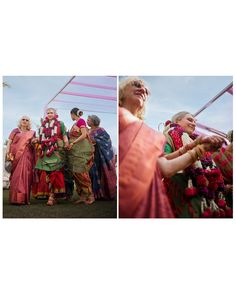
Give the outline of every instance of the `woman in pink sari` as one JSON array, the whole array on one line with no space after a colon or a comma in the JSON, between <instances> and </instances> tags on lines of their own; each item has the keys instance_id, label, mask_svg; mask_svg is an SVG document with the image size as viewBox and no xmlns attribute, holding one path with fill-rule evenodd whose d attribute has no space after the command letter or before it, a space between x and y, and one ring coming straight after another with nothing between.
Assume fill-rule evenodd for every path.
<instances>
[{"instance_id":1,"label":"woman in pink sari","mask_svg":"<svg viewBox=\"0 0 236 294\"><path fill-rule=\"evenodd\" d=\"M12 161L12 168L11 172L10 181L9 200L11 204L30 204L30 194L32 182L33 170L34 162L33 147L31 144L33 143L35 135L35 131L31 130L31 124L29 116L23 116L19 122L18 128L13 129L13 130L10 134L7 146L7 159Z\"/></svg>"},{"instance_id":2,"label":"woman in pink sari","mask_svg":"<svg viewBox=\"0 0 236 294\"><path fill-rule=\"evenodd\" d=\"M164 158L164 152L165 138L163 134L152 129L143 122L143 118L145 105L149 92L143 81L137 78L131 78L121 81L119 88L119 189L119 216L126 218L167 218L174 217L163 183L162 178L171 176L190 165L203 155L209 146L204 140L197 146L191 146L192 150L182 150L182 156L178 151L173 153L171 158ZM214 138L214 143L219 145L223 143L222 139ZM210 139L208 143L212 143Z\"/></svg>"}]
</instances>

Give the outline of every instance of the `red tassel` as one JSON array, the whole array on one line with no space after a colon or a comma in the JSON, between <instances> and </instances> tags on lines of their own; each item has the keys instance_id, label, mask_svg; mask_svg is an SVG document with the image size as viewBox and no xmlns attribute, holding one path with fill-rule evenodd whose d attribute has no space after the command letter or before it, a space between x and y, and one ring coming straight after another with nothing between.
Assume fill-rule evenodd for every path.
<instances>
[{"instance_id":1,"label":"red tassel","mask_svg":"<svg viewBox=\"0 0 236 294\"><path fill-rule=\"evenodd\" d=\"M202 215L202 217L208 218L212 217L213 214L211 209L210 208L206 208Z\"/></svg>"},{"instance_id":2,"label":"red tassel","mask_svg":"<svg viewBox=\"0 0 236 294\"><path fill-rule=\"evenodd\" d=\"M197 190L194 186L193 188L192 181L190 178L188 181L188 186L189 187L185 188L185 194L188 198L193 197L197 195Z\"/></svg>"},{"instance_id":3,"label":"red tassel","mask_svg":"<svg viewBox=\"0 0 236 294\"><path fill-rule=\"evenodd\" d=\"M226 201L223 199L219 199L217 202L217 204L220 208L224 208L226 205Z\"/></svg>"}]
</instances>

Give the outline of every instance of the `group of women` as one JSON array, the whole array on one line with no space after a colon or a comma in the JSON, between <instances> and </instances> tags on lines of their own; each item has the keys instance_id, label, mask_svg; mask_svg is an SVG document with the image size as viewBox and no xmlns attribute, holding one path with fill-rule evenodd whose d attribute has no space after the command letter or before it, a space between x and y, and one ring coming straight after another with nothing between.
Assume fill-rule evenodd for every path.
<instances>
[{"instance_id":1,"label":"group of women","mask_svg":"<svg viewBox=\"0 0 236 294\"><path fill-rule=\"evenodd\" d=\"M194 134L196 123L195 119L190 113L185 111L177 113L172 119L166 122L163 134L148 127L143 121L146 101L150 93L143 80L136 78L129 78L121 81L119 88L119 214L122 218L160 217L166 218L177 217L183 218L216 217L232 217L232 163L232 143L225 147L225 140L218 136L198 136Z\"/></svg>"},{"instance_id":2,"label":"group of women","mask_svg":"<svg viewBox=\"0 0 236 294\"><path fill-rule=\"evenodd\" d=\"M194 133L196 125L196 121L193 115L185 111L179 112L166 122L163 133L158 132L148 126L143 122L146 102L150 93L143 80L136 78L129 78L120 82L119 91L119 216L123 218L159 217L166 218L232 217L233 151L233 135L230 133L229 144L220 136L198 136ZM55 109L49 108L39 130L38 137L31 129L30 118L26 116L22 117L17 128L11 132L7 147L7 159L12 162L12 167L10 181L10 203L15 204L29 204L31 191L34 198L43 195L48 197L47 205L54 205L58 196L73 194L74 182L80 199L74 203L81 203L92 204L95 199L113 199L116 194L116 174L114 158L110 137L104 129L100 127L100 119L94 115L89 116L87 122L89 128L81 117L83 113L77 108L73 108L70 113L74 123L68 135L63 121L59 121Z\"/></svg>"},{"instance_id":3,"label":"group of women","mask_svg":"<svg viewBox=\"0 0 236 294\"><path fill-rule=\"evenodd\" d=\"M90 128L87 127L85 120L81 118L83 112L77 108L73 108L70 113L71 119L75 122L68 134L64 123L59 120L55 109L48 108L44 119L41 123L38 134L31 129L31 122L29 116L24 116L20 119L18 127L11 132L7 146L7 160L12 163L10 182L9 198L11 204L30 204L30 196L36 197L47 196L47 205L52 206L56 204L58 197L66 197L73 192L74 182L79 198L75 203L80 203L91 204L97 199L114 199L116 195L116 174L114 156L110 137L106 131L100 127L100 120L95 114L88 117L87 123Z\"/></svg>"}]
</instances>

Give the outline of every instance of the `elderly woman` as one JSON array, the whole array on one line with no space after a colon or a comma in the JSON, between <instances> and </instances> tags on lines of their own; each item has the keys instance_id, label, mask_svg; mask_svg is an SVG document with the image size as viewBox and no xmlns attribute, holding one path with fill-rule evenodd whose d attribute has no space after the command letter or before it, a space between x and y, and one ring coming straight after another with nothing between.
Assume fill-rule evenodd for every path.
<instances>
[{"instance_id":1,"label":"elderly woman","mask_svg":"<svg viewBox=\"0 0 236 294\"><path fill-rule=\"evenodd\" d=\"M182 155L172 159L168 159L163 156L165 141L164 135L150 128L143 122L144 110L149 92L143 81L137 78L129 78L120 82L119 90L119 103L120 107L119 112L119 195L120 217L174 217L171 207L162 182L162 176L169 177L173 175L178 171L183 169L190 165L205 153L208 147L206 143L196 146ZM215 144L222 144L222 139L215 139Z\"/></svg>"},{"instance_id":2,"label":"elderly woman","mask_svg":"<svg viewBox=\"0 0 236 294\"><path fill-rule=\"evenodd\" d=\"M56 203L56 198L55 200L57 194L65 193L65 185L63 172L64 160L64 147L67 148L68 146L68 140L64 123L58 120L58 116L54 108L48 108L46 111L46 117L42 122L41 126L39 130L39 137L38 141L40 146L40 153L37 160L35 168L39 170L39 177L37 186L35 196L38 196L48 194L49 196L48 200L47 205L52 206Z\"/></svg>"},{"instance_id":3,"label":"elderly woman","mask_svg":"<svg viewBox=\"0 0 236 294\"><path fill-rule=\"evenodd\" d=\"M92 182L92 186L95 199L101 199L108 200L113 199L116 195L116 179L115 160L113 151L112 144L109 134L105 130L105 129L100 127L100 118L95 115L89 115L87 121L87 123L90 128L89 132L89 136L91 140L95 145L94 163L90 171L90 177Z\"/></svg>"},{"instance_id":4,"label":"elderly woman","mask_svg":"<svg viewBox=\"0 0 236 294\"><path fill-rule=\"evenodd\" d=\"M176 217L220 217L229 216L230 210L226 205L223 193L224 191L224 183L222 175L219 169L215 166L210 153L208 153L201 157L188 168L180 171L165 181L167 188L167 193L171 202ZM172 120L167 122L164 131L167 141L165 148L165 152L170 155L165 156L168 158L174 153L179 152L179 155L188 150L191 149L194 144L198 143L201 137L196 138L194 134L196 124L195 119L189 112L183 111L176 114L172 117ZM214 147L209 150L214 152L219 146L217 143L218 138L216 136L211 137Z\"/></svg>"},{"instance_id":5,"label":"elderly woman","mask_svg":"<svg viewBox=\"0 0 236 294\"><path fill-rule=\"evenodd\" d=\"M71 119L76 122L72 127L70 131L69 137L70 137L69 141L70 143L68 147L68 167L74 179L79 197L75 204L83 203L87 204L91 204L94 202L94 198L91 181L89 174L90 169L93 164L94 152L94 148L92 143L89 139L87 130L86 123L81 117L84 113L77 108L73 108L71 111Z\"/></svg>"},{"instance_id":6,"label":"elderly woman","mask_svg":"<svg viewBox=\"0 0 236 294\"><path fill-rule=\"evenodd\" d=\"M31 122L29 116L23 116L20 120L17 128L13 129L13 130L10 134L7 146L6 155L8 160L12 161L12 166L10 178L10 184L9 199L11 204L30 204L30 194L32 182L34 159L33 148L32 144L34 140L35 135L35 131L31 130Z\"/></svg>"}]
</instances>

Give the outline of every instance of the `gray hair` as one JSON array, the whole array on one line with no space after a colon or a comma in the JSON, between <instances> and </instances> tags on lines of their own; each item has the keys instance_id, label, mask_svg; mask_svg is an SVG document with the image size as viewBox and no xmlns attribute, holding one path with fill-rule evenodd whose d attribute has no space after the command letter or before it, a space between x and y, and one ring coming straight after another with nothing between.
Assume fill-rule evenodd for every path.
<instances>
[{"instance_id":1,"label":"gray hair","mask_svg":"<svg viewBox=\"0 0 236 294\"><path fill-rule=\"evenodd\" d=\"M21 126L21 121L23 118L28 119L28 125L27 129L30 130L31 130L32 125L30 117L24 115L24 116L21 117L18 123L18 127L20 130Z\"/></svg>"},{"instance_id":2,"label":"gray hair","mask_svg":"<svg viewBox=\"0 0 236 294\"><path fill-rule=\"evenodd\" d=\"M126 97L124 95L124 91L128 85L133 84L131 83L135 81L139 81L143 84L145 84L145 82L137 77L131 77L124 79L120 81L119 86L119 106L121 106L122 108L125 99ZM143 106L139 111L137 115L138 118L142 120L144 120L145 108L145 102ZM149 94L150 96L150 92L148 89Z\"/></svg>"},{"instance_id":3,"label":"gray hair","mask_svg":"<svg viewBox=\"0 0 236 294\"><path fill-rule=\"evenodd\" d=\"M89 115L88 118L90 118L92 121L94 125L95 127L96 125L96 127L100 125L100 121L101 121L99 117L95 115Z\"/></svg>"},{"instance_id":4,"label":"gray hair","mask_svg":"<svg viewBox=\"0 0 236 294\"><path fill-rule=\"evenodd\" d=\"M55 108L51 107L50 107L46 109L45 116L46 116L48 111L51 110L53 111L56 116L57 114L57 110Z\"/></svg>"},{"instance_id":5,"label":"gray hair","mask_svg":"<svg viewBox=\"0 0 236 294\"><path fill-rule=\"evenodd\" d=\"M186 111L183 111L179 112L173 116L171 120L173 122L171 123L176 123L188 114L191 114L192 116L192 114Z\"/></svg>"}]
</instances>

